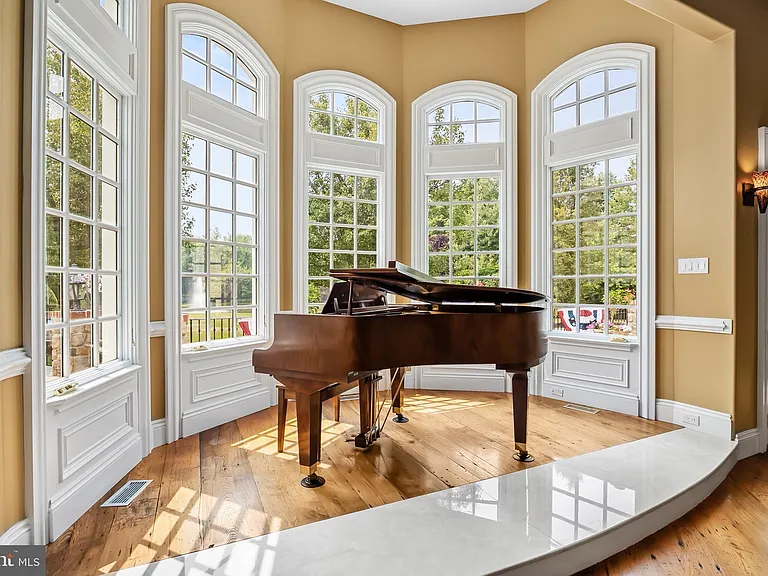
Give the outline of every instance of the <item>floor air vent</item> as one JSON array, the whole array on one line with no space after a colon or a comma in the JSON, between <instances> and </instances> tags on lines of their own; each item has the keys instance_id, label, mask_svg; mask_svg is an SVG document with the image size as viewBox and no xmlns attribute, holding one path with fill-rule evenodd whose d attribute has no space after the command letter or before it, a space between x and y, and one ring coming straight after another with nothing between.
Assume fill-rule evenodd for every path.
<instances>
[{"instance_id":1,"label":"floor air vent","mask_svg":"<svg viewBox=\"0 0 768 576\"><path fill-rule=\"evenodd\" d=\"M106 501L100 507L121 507L128 506L148 484L149 485L153 480L133 480L129 481Z\"/></svg>"},{"instance_id":2,"label":"floor air vent","mask_svg":"<svg viewBox=\"0 0 768 576\"><path fill-rule=\"evenodd\" d=\"M600 411L594 408L573 404L568 404L563 407L569 409L570 409L586 413L592 414L596 414Z\"/></svg>"}]
</instances>

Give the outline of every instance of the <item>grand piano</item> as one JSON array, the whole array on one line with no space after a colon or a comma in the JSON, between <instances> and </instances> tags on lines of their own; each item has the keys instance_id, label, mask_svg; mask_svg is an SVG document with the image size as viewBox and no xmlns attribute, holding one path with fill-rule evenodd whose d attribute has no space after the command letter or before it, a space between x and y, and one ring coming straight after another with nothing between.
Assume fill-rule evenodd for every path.
<instances>
[{"instance_id":1,"label":"grand piano","mask_svg":"<svg viewBox=\"0 0 768 576\"><path fill-rule=\"evenodd\" d=\"M391 411L395 412L394 423L408 422L403 413L403 386L407 368L420 365L493 364L510 374L512 382L515 458L524 462L533 461L526 444L528 371L543 361L548 350L543 330L546 311L546 297L540 293L517 289L447 284L397 262L390 262L387 268L332 270L329 275L339 281L333 285L321 314L277 313L274 317L274 336L271 348L253 351L254 372L272 375L296 401L299 459L303 487L320 487L325 481L316 473L321 454L322 403L355 387L359 387L360 431L354 439L355 445L363 449L379 437ZM390 370L390 405L382 419L382 404L377 403L380 372ZM388 293L407 298L412 303L402 304L389 303Z\"/></svg>"}]
</instances>

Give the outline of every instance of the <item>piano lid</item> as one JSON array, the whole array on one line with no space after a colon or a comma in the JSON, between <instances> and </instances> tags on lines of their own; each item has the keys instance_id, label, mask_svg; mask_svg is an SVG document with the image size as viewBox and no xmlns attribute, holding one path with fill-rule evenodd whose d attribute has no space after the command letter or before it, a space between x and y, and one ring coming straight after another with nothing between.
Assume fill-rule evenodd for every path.
<instances>
[{"instance_id":1,"label":"piano lid","mask_svg":"<svg viewBox=\"0 0 768 576\"><path fill-rule=\"evenodd\" d=\"M355 269L335 269L330 271L331 277L379 289L412 299L434 304L453 303L501 304L527 304L546 301L546 296L537 292L519 289L450 284L439 280L396 261L390 261L387 268Z\"/></svg>"}]
</instances>

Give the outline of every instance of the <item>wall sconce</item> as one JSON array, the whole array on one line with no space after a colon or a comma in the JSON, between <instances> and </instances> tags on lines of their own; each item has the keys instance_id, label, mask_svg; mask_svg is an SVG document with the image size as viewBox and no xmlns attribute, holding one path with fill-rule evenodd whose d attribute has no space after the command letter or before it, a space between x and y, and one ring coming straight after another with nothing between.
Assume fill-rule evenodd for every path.
<instances>
[{"instance_id":1,"label":"wall sconce","mask_svg":"<svg viewBox=\"0 0 768 576\"><path fill-rule=\"evenodd\" d=\"M753 172L753 183L746 182L742 183L743 206L754 206L755 197L757 197L760 213L765 213L768 206L768 170L761 172Z\"/></svg>"}]
</instances>

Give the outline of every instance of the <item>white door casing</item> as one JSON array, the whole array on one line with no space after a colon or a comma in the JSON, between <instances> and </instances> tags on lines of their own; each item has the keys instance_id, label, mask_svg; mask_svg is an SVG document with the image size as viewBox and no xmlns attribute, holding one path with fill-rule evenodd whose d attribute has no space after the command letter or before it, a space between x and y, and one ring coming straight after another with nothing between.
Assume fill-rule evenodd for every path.
<instances>
[{"instance_id":1,"label":"white door casing","mask_svg":"<svg viewBox=\"0 0 768 576\"><path fill-rule=\"evenodd\" d=\"M590 335L569 336L561 331L549 331L550 353L544 364L533 371L530 386L531 393L567 400L653 419L655 414L655 51L653 47L637 44L615 44L595 48L573 58L549 74L532 92L531 144L532 148L532 289L551 295L552 170L636 153L637 163L637 336L625 338ZM636 111L613 115L606 113L604 119L558 131L553 130L552 99L576 81L598 71L614 69L636 70ZM605 88L605 108L607 112L610 88ZM610 317L606 309L605 322Z\"/></svg>"},{"instance_id":2,"label":"white door casing","mask_svg":"<svg viewBox=\"0 0 768 576\"><path fill-rule=\"evenodd\" d=\"M269 376L254 374L251 365L251 352L254 348L270 346L272 338L272 316L277 309L278 289L278 187L279 75L271 61L259 46L241 27L215 11L194 4L170 4L166 10L166 17L165 238L166 412L167 441L173 441L270 406L275 400L274 382ZM258 249L256 298L258 306L254 336L224 341L207 341L204 346L182 345L181 282L181 145L182 131L258 159L257 187ZM243 110L205 90L182 81L182 62L181 39L183 33L196 34L214 40L234 53L257 78L258 98L255 113Z\"/></svg>"},{"instance_id":3,"label":"white door casing","mask_svg":"<svg viewBox=\"0 0 768 576\"><path fill-rule=\"evenodd\" d=\"M758 220L758 335L757 358L757 416L759 448L760 452L764 452L768 447L768 223L766 219L767 215L761 214L755 209ZM758 171L768 170L768 127L760 127L758 131Z\"/></svg>"},{"instance_id":4,"label":"white door casing","mask_svg":"<svg viewBox=\"0 0 768 576\"><path fill-rule=\"evenodd\" d=\"M428 251L428 184L430 180L489 178L498 179L499 281L502 286L515 287L517 282L517 96L512 92L495 84L479 81L458 81L436 87L413 101L412 110L411 208L411 266L429 274ZM482 104L499 110L499 132L497 141L430 145L428 115L434 108L461 102L475 102L473 140L477 138L477 124L482 123L476 107ZM491 391L508 391L507 376L490 365L448 365L416 367L406 376L406 387L432 389ZM458 121L450 117L446 122Z\"/></svg>"}]
</instances>

